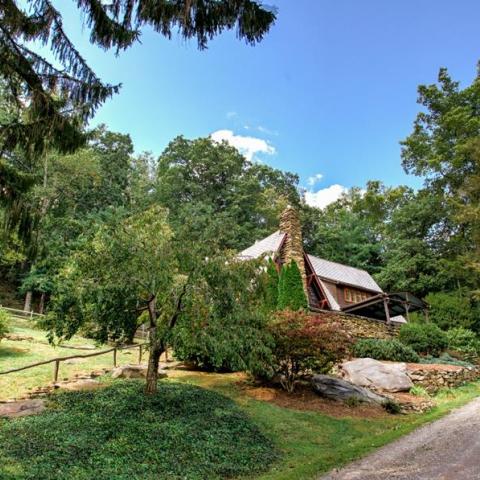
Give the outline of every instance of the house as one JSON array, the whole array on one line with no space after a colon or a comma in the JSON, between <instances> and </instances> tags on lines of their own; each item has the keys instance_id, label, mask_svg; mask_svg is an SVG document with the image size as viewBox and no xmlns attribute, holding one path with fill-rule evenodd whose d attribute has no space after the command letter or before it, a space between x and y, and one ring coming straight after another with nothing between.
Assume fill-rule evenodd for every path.
<instances>
[{"instance_id":1,"label":"house","mask_svg":"<svg viewBox=\"0 0 480 480\"><path fill-rule=\"evenodd\" d=\"M334 262L311 255L304 251L300 223L296 210L289 206L282 214L280 220L280 229L239 253L239 258L244 260L271 257L280 269L283 264L295 260L301 271L310 308L312 311L326 310L349 313L387 322L405 323L411 312L421 310L425 311L428 307L423 301L406 292L388 293L384 292L367 271Z\"/></svg>"}]
</instances>

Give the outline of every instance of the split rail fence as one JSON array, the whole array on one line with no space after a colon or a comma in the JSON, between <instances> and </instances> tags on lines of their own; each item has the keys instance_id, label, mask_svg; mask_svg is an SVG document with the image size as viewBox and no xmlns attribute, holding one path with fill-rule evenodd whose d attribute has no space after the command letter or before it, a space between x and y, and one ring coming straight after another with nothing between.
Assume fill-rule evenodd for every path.
<instances>
[{"instance_id":1,"label":"split rail fence","mask_svg":"<svg viewBox=\"0 0 480 480\"><path fill-rule=\"evenodd\" d=\"M4 371L0 371L0 375L4 375L25 370L52 363L54 364L53 373L53 379L55 384L58 380L60 363L67 360L78 358L87 358L102 355L113 352L113 364L115 368L117 365L117 352L120 350L124 350L136 348L139 348L138 357L138 363L141 363L143 352L143 347L147 345L147 343L138 344L125 346L115 347L105 350L88 354L71 355L63 357L59 357L13 369Z\"/></svg>"}]
</instances>

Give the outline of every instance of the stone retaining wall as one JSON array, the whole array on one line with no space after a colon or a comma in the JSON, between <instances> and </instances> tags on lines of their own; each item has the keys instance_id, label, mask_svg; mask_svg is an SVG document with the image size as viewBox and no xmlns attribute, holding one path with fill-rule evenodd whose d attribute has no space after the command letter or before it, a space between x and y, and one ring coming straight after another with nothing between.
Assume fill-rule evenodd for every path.
<instances>
[{"instance_id":1,"label":"stone retaining wall","mask_svg":"<svg viewBox=\"0 0 480 480\"><path fill-rule=\"evenodd\" d=\"M441 388L448 387L456 387L468 382L480 379L480 369L477 367L466 367L450 365L435 365L413 364L407 364L407 374L415 385L418 385L424 388L430 393L434 393Z\"/></svg>"},{"instance_id":2,"label":"stone retaining wall","mask_svg":"<svg viewBox=\"0 0 480 480\"><path fill-rule=\"evenodd\" d=\"M339 312L324 311L316 313L311 313L321 317L330 322L335 322L340 323L347 333L358 339L363 338L390 339L398 336L400 325L395 323L388 324L384 321L371 319Z\"/></svg>"}]
</instances>

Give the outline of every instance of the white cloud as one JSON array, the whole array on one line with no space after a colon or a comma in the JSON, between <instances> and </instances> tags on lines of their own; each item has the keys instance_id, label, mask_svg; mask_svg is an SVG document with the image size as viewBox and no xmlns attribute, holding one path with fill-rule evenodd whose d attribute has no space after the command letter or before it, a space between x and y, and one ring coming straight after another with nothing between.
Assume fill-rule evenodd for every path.
<instances>
[{"instance_id":1,"label":"white cloud","mask_svg":"<svg viewBox=\"0 0 480 480\"><path fill-rule=\"evenodd\" d=\"M227 119L231 119L236 117L238 116L237 112L233 111L230 111L226 113L226 117Z\"/></svg>"},{"instance_id":2,"label":"white cloud","mask_svg":"<svg viewBox=\"0 0 480 480\"><path fill-rule=\"evenodd\" d=\"M309 186L313 186L320 181L323 177L323 175L319 173L312 176L311 176L307 179L307 183Z\"/></svg>"},{"instance_id":3,"label":"white cloud","mask_svg":"<svg viewBox=\"0 0 480 480\"><path fill-rule=\"evenodd\" d=\"M259 138L248 136L235 135L233 131L229 130L218 130L209 136L216 142L220 142L224 140L229 144L237 149L250 161L255 159L256 154L261 153L269 155L277 153L274 147L264 140Z\"/></svg>"},{"instance_id":4,"label":"white cloud","mask_svg":"<svg viewBox=\"0 0 480 480\"><path fill-rule=\"evenodd\" d=\"M343 193L347 192L347 188L339 184L335 184L328 187L320 190L316 192L310 191L305 191L305 201L308 205L322 209L339 199Z\"/></svg>"}]
</instances>

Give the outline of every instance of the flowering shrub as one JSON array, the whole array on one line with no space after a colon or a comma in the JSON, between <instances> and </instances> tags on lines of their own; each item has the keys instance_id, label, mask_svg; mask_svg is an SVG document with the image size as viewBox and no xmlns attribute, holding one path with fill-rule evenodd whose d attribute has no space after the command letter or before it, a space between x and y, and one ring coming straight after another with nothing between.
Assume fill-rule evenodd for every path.
<instances>
[{"instance_id":1,"label":"flowering shrub","mask_svg":"<svg viewBox=\"0 0 480 480\"><path fill-rule=\"evenodd\" d=\"M280 376L282 387L290 393L294 391L295 384L299 377L306 372L323 373L327 372L336 362L349 355L350 349L352 343L350 338L338 324L327 322L319 317L300 311L295 312L287 310L277 313L273 321L268 328L275 345L273 349L273 371Z\"/></svg>"}]
</instances>

